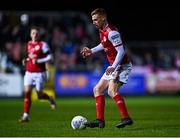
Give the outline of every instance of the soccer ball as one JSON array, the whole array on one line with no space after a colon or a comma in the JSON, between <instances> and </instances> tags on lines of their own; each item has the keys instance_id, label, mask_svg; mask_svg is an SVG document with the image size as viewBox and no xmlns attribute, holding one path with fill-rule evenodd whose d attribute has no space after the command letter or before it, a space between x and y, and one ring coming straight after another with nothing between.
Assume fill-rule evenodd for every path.
<instances>
[{"instance_id":1,"label":"soccer ball","mask_svg":"<svg viewBox=\"0 0 180 138\"><path fill-rule=\"evenodd\" d=\"M71 126L74 130L78 130L79 128L79 130L84 129L87 127L83 124L88 121L87 120L85 117L84 117L80 115L73 117L73 118L71 122Z\"/></svg>"}]
</instances>

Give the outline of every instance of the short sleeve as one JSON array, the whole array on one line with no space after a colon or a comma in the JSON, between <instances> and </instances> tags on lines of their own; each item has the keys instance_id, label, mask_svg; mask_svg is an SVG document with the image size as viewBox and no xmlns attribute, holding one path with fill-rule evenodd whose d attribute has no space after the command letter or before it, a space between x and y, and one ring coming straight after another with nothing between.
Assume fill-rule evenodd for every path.
<instances>
[{"instance_id":1,"label":"short sleeve","mask_svg":"<svg viewBox=\"0 0 180 138\"><path fill-rule=\"evenodd\" d=\"M43 53L48 53L46 52L50 51L48 44L45 42L43 42L43 44L42 49Z\"/></svg>"},{"instance_id":2,"label":"short sleeve","mask_svg":"<svg viewBox=\"0 0 180 138\"><path fill-rule=\"evenodd\" d=\"M121 37L119 32L115 31L110 31L112 32L109 32L108 36L109 42L110 40L114 47L115 46L123 44L122 43Z\"/></svg>"}]
</instances>

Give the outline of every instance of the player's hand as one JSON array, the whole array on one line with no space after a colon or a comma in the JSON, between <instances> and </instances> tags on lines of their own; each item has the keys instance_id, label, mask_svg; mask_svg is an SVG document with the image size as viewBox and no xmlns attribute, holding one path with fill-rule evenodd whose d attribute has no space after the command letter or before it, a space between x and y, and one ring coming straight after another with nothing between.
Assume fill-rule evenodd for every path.
<instances>
[{"instance_id":1,"label":"player's hand","mask_svg":"<svg viewBox=\"0 0 180 138\"><path fill-rule=\"evenodd\" d=\"M109 75L113 73L111 72L115 72L113 71L116 69L111 66L109 66L106 70L106 75Z\"/></svg>"},{"instance_id":2,"label":"player's hand","mask_svg":"<svg viewBox=\"0 0 180 138\"><path fill-rule=\"evenodd\" d=\"M22 65L25 66L29 59L30 58L24 58L22 61Z\"/></svg>"},{"instance_id":3,"label":"player's hand","mask_svg":"<svg viewBox=\"0 0 180 138\"><path fill-rule=\"evenodd\" d=\"M37 59L32 59L33 64L37 64Z\"/></svg>"},{"instance_id":4,"label":"player's hand","mask_svg":"<svg viewBox=\"0 0 180 138\"><path fill-rule=\"evenodd\" d=\"M87 48L89 47L84 47L81 51L81 53L83 57L84 58L85 58L91 55L92 53L91 49Z\"/></svg>"}]
</instances>

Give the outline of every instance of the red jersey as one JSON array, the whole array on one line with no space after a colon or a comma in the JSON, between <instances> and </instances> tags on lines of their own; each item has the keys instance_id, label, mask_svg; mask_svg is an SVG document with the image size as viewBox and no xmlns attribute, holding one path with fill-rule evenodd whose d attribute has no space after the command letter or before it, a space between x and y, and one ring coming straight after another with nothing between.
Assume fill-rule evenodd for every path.
<instances>
[{"instance_id":1,"label":"red jersey","mask_svg":"<svg viewBox=\"0 0 180 138\"><path fill-rule=\"evenodd\" d=\"M42 47L47 47L47 44L45 42L41 41L37 41L36 43L32 43L30 40L27 45L27 49L29 61L28 59L26 66L26 71L33 72L44 72L46 70L45 65L45 63L37 64L33 64L32 59L40 59L45 57L46 55L47 54L43 54L46 52L42 49L45 49Z\"/></svg>"},{"instance_id":2,"label":"red jersey","mask_svg":"<svg viewBox=\"0 0 180 138\"><path fill-rule=\"evenodd\" d=\"M107 58L109 62L110 65L112 65L115 60L117 53L116 49L114 48L118 46L122 46L124 47L122 43L122 41L120 37L120 35L117 29L117 28L107 25L109 26L106 26L103 30L99 30L100 36L100 40L102 45L103 45L105 53L106 51ZM126 53L125 54L122 59L120 64L122 65L123 64L129 63L130 61Z\"/></svg>"}]
</instances>

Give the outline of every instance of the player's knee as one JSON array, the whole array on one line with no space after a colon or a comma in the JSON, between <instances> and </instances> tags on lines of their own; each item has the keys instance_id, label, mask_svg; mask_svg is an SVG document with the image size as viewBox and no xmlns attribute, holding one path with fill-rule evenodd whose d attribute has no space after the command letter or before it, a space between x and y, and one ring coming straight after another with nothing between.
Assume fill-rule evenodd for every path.
<instances>
[{"instance_id":1,"label":"player's knee","mask_svg":"<svg viewBox=\"0 0 180 138\"><path fill-rule=\"evenodd\" d=\"M30 90L24 90L24 94L30 94Z\"/></svg>"},{"instance_id":2,"label":"player's knee","mask_svg":"<svg viewBox=\"0 0 180 138\"><path fill-rule=\"evenodd\" d=\"M117 92L112 89L108 89L108 95L113 98L116 94L116 93Z\"/></svg>"},{"instance_id":3,"label":"player's knee","mask_svg":"<svg viewBox=\"0 0 180 138\"><path fill-rule=\"evenodd\" d=\"M94 95L101 95L102 93L101 89L98 87L94 87L93 91L94 93Z\"/></svg>"},{"instance_id":4,"label":"player's knee","mask_svg":"<svg viewBox=\"0 0 180 138\"><path fill-rule=\"evenodd\" d=\"M24 93L30 93L32 88L27 86L24 88Z\"/></svg>"},{"instance_id":5,"label":"player's knee","mask_svg":"<svg viewBox=\"0 0 180 138\"><path fill-rule=\"evenodd\" d=\"M98 91L98 89L99 88L95 87L93 89L94 94L96 95Z\"/></svg>"}]
</instances>

